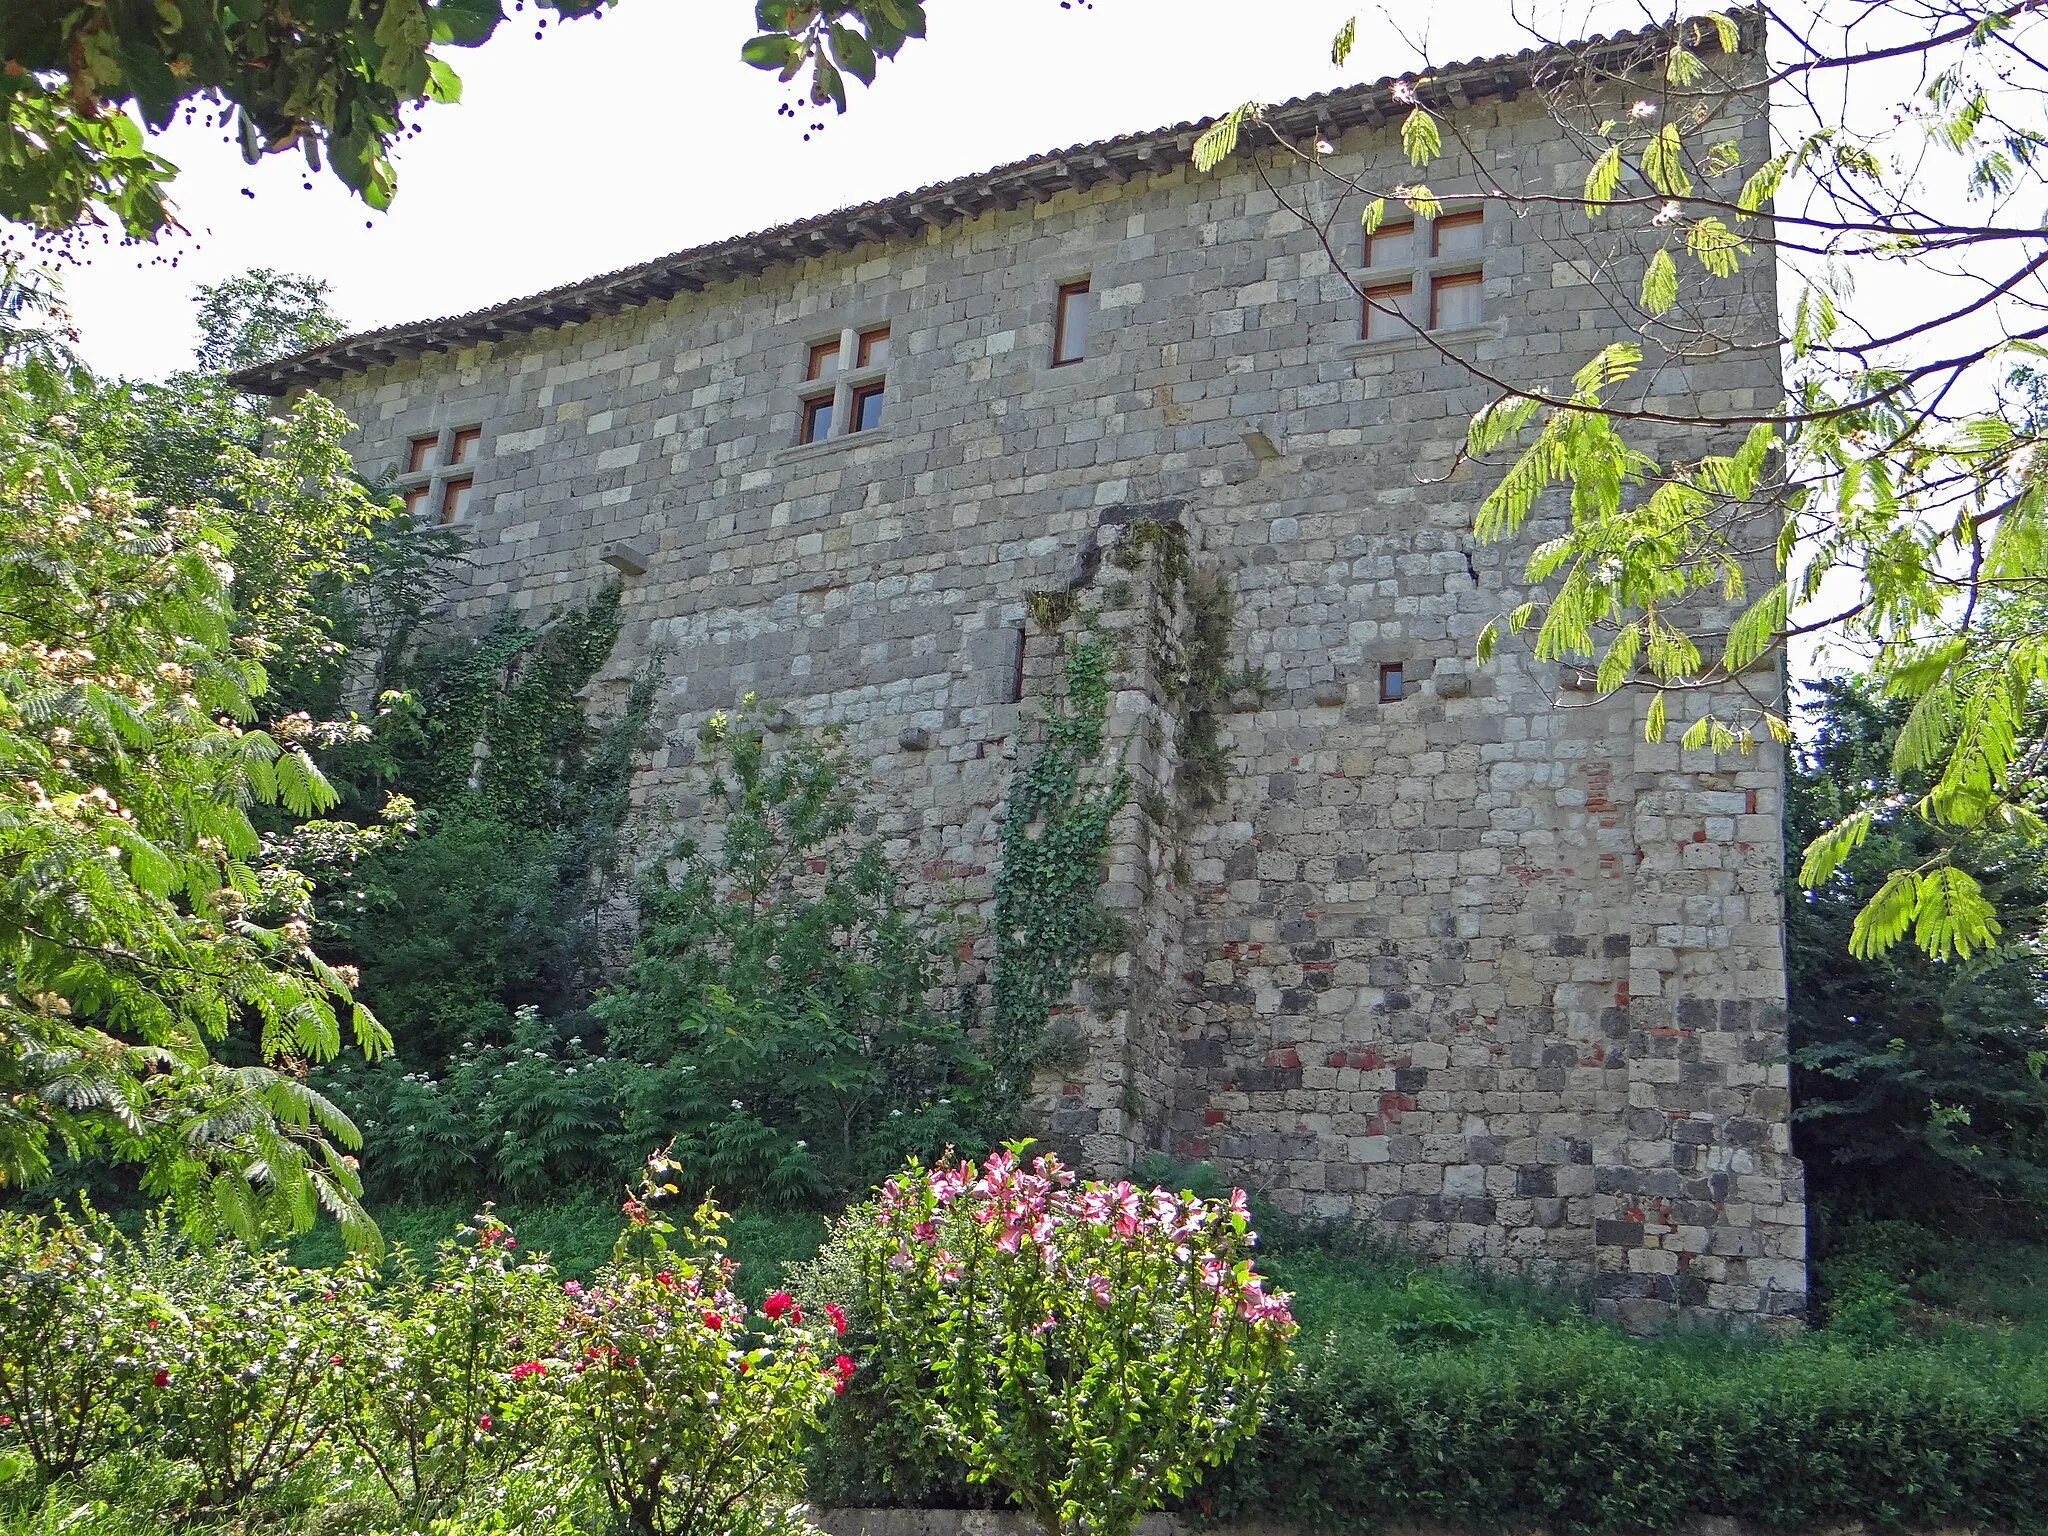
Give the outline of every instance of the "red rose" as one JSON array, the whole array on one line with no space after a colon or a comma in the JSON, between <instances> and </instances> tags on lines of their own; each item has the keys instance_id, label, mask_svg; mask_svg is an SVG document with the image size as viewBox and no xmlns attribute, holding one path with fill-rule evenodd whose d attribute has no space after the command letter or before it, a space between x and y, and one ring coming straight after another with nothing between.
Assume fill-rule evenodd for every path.
<instances>
[{"instance_id":1,"label":"red rose","mask_svg":"<svg viewBox=\"0 0 2048 1536\"><path fill-rule=\"evenodd\" d=\"M169 1377L167 1370L159 1369L153 1374L153 1385L157 1388L163 1388L168 1385Z\"/></svg>"},{"instance_id":2,"label":"red rose","mask_svg":"<svg viewBox=\"0 0 2048 1536\"><path fill-rule=\"evenodd\" d=\"M847 1327L846 1317L842 1309L836 1303L828 1303L825 1310L837 1334L843 1335Z\"/></svg>"},{"instance_id":3,"label":"red rose","mask_svg":"<svg viewBox=\"0 0 2048 1536\"><path fill-rule=\"evenodd\" d=\"M785 1290L768 1294L763 1304L763 1311L771 1321L778 1320L791 1310L793 1303L792 1297Z\"/></svg>"},{"instance_id":4,"label":"red rose","mask_svg":"<svg viewBox=\"0 0 2048 1536\"><path fill-rule=\"evenodd\" d=\"M707 1311L703 1316L703 1324L707 1329L718 1330L722 1325L723 1319L716 1311Z\"/></svg>"}]
</instances>

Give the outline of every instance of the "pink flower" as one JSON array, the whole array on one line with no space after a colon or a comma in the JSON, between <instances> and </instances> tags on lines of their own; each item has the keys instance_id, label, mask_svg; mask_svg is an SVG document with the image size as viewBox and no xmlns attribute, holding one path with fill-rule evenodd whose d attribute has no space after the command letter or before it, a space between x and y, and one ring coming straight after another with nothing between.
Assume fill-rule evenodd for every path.
<instances>
[{"instance_id":1,"label":"pink flower","mask_svg":"<svg viewBox=\"0 0 2048 1536\"><path fill-rule=\"evenodd\" d=\"M842 1335L846 1332L847 1325L846 1317L842 1309L835 1303L828 1303L825 1309L837 1335Z\"/></svg>"},{"instance_id":2,"label":"pink flower","mask_svg":"<svg viewBox=\"0 0 2048 1536\"><path fill-rule=\"evenodd\" d=\"M762 1310L771 1321L779 1320L793 1308L793 1298L785 1291L778 1291L768 1295L764 1300Z\"/></svg>"},{"instance_id":3,"label":"pink flower","mask_svg":"<svg viewBox=\"0 0 2048 1536\"><path fill-rule=\"evenodd\" d=\"M514 1366L510 1373L512 1380L519 1381L535 1375L546 1376L546 1367L542 1362L529 1360Z\"/></svg>"},{"instance_id":4,"label":"pink flower","mask_svg":"<svg viewBox=\"0 0 2048 1536\"><path fill-rule=\"evenodd\" d=\"M489 1431L492 1425L492 1417L488 1414L479 1415L478 1422L478 1427L484 1431Z\"/></svg>"},{"instance_id":5,"label":"pink flower","mask_svg":"<svg viewBox=\"0 0 2048 1536\"><path fill-rule=\"evenodd\" d=\"M583 1294L583 1289L578 1282L572 1280L564 1283L563 1288L564 1293L570 1296L579 1296Z\"/></svg>"},{"instance_id":6,"label":"pink flower","mask_svg":"<svg viewBox=\"0 0 2048 1536\"><path fill-rule=\"evenodd\" d=\"M1109 1280L1105 1276L1095 1275L1088 1282L1088 1288L1096 1304L1105 1308L1111 1304L1111 1288Z\"/></svg>"},{"instance_id":7,"label":"pink flower","mask_svg":"<svg viewBox=\"0 0 2048 1536\"><path fill-rule=\"evenodd\" d=\"M660 1271L654 1277L657 1284L665 1289L674 1289L677 1284L674 1275L667 1271Z\"/></svg>"}]
</instances>

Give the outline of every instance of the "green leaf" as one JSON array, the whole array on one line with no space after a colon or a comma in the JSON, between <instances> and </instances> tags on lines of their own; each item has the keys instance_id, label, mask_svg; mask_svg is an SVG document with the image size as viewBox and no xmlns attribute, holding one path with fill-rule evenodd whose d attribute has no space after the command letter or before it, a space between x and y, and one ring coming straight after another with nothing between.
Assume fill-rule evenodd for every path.
<instances>
[{"instance_id":1,"label":"green leaf","mask_svg":"<svg viewBox=\"0 0 2048 1536\"><path fill-rule=\"evenodd\" d=\"M1644 731L1646 741L1654 743L1663 740L1667 725L1665 693L1660 690L1653 695L1647 710Z\"/></svg>"},{"instance_id":2,"label":"green leaf","mask_svg":"<svg viewBox=\"0 0 2048 1536\"><path fill-rule=\"evenodd\" d=\"M876 71L875 55L866 39L861 34L841 25L833 24L828 33L832 55L841 67L867 85L873 85Z\"/></svg>"},{"instance_id":3,"label":"green leaf","mask_svg":"<svg viewBox=\"0 0 2048 1536\"><path fill-rule=\"evenodd\" d=\"M1892 948L1912 926L1918 899L1919 882L1913 871L1897 870L1890 874L1881 888L1858 913L1852 925L1849 946L1851 955L1860 959L1876 958Z\"/></svg>"},{"instance_id":4,"label":"green leaf","mask_svg":"<svg viewBox=\"0 0 2048 1536\"><path fill-rule=\"evenodd\" d=\"M504 18L500 0L443 0L431 10L432 42L471 47L487 41Z\"/></svg>"},{"instance_id":5,"label":"green leaf","mask_svg":"<svg viewBox=\"0 0 2048 1536\"><path fill-rule=\"evenodd\" d=\"M1361 217L1362 227L1366 235L1370 236L1377 231L1383 221L1386 210L1386 201L1384 197L1375 197L1365 204Z\"/></svg>"},{"instance_id":6,"label":"green leaf","mask_svg":"<svg viewBox=\"0 0 2048 1536\"><path fill-rule=\"evenodd\" d=\"M1725 13L1717 11L1707 13L1696 19L1712 23L1720 46L1724 53L1734 55L1740 48L1740 33L1737 23Z\"/></svg>"},{"instance_id":7,"label":"green leaf","mask_svg":"<svg viewBox=\"0 0 2048 1536\"><path fill-rule=\"evenodd\" d=\"M1874 811L1867 808L1854 812L1814 839L1804 852L1798 878L1801 887L1812 890L1824 883L1840 866L1847 856L1866 841L1874 823Z\"/></svg>"},{"instance_id":8,"label":"green leaf","mask_svg":"<svg viewBox=\"0 0 2048 1536\"><path fill-rule=\"evenodd\" d=\"M1620 145L1611 145L1598 156L1589 169L1584 186L1585 211L1588 217L1597 217L1612 199L1619 185L1623 166Z\"/></svg>"},{"instance_id":9,"label":"green leaf","mask_svg":"<svg viewBox=\"0 0 2048 1536\"><path fill-rule=\"evenodd\" d=\"M1756 215L1776 194L1793 157L1788 151L1767 161L1749 177L1738 195L1738 206L1746 215Z\"/></svg>"},{"instance_id":10,"label":"green leaf","mask_svg":"<svg viewBox=\"0 0 2048 1536\"><path fill-rule=\"evenodd\" d=\"M1197 172L1209 173L1236 149L1242 124L1249 119L1255 118L1261 109L1258 103L1247 102L1232 110L1197 138L1190 154Z\"/></svg>"},{"instance_id":11,"label":"green leaf","mask_svg":"<svg viewBox=\"0 0 2048 1536\"><path fill-rule=\"evenodd\" d=\"M1352 16L1346 20L1335 35L1331 48L1331 62L1333 66L1341 67L1347 62L1356 40L1356 17Z\"/></svg>"},{"instance_id":12,"label":"green leaf","mask_svg":"<svg viewBox=\"0 0 2048 1536\"><path fill-rule=\"evenodd\" d=\"M1418 105L1404 119L1401 129L1402 145L1412 165L1420 166L1437 157L1441 148L1440 132L1432 116L1426 108Z\"/></svg>"},{"instance_id":13,"label":"green leaf","mask_svg":"<svg viewBox=\"0 0 2048 1536\"><path fill-rule=\"evenodd\" d=\"M1641 306L1653 315L1661 315L1669 311L1676 301L1678 294L1678 274L1668 248L1659 247L1652 255L1645 273L1641 290Z\"/></svg>"},{"instance_id":14,"label":"green leaf","mask_svg":"<svg viewBox=\"0 0 2048 1536\"><path fill-rule=\"evenodd\" d=\"M1681 135L1677 124L1667 124L1645 144L1642 154L1642 172L1646 180L1663 195L1674 197L1690 196L1692 183L1685 169Z\"/></svg>"},{"instance_id":15,"label":"green leaf","mask_svg":"<svg viewBox=\"0 0 2048 1536\"><path fill-rule=\"evenodd\" d=\"M459 104L462 92L462 80L451 67L438 57L428 56L429 81L427 91L429 99L442 104Z\"/></svg>"},{"instance_id":16,"label":"green leaf","mask_svg":"<svg viewBox=\"0 0 2048 1536\"><path fill-rule=\"evenodd\" d=\"M741 52L742 61L758 69L781 71L789 69L801 61L803 54L802 46L797 39L778 34L770 34L755 37L743 45Z\"/></svg>"},{"instance_id":17,"label":"green leaf","mask_svg":"<svg viewBox=\"0 0 2048 1536\"><path fill-rule=\"evenodd\" d=\"M1667 56L1665 73L1667 81L1675 87L1683 88L1691 85L1704 73L1704 67L1696 55L1683 47L1674 47Z\"/></svg>"}]
</instances>

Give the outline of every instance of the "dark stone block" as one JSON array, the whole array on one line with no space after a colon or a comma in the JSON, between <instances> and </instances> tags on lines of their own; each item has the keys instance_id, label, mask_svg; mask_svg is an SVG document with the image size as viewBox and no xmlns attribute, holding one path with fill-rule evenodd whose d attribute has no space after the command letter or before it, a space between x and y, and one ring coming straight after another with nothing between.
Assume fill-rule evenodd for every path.
<instances>
[{"instance_id":1,"label":"dark stone block","mask_svg":"<svg viewBox=\"0 0 2048 1536\"><path fill-rule=\"evenodd\" d=\"M1396 1069L1394 1076L1395 1092L1413 1094L1420 1092L1425 1088L1428 1078L1428 1069L1410 1067Z\"/></svg>"},{"instance_id":2,"label":"dark stone block","mask_svg":"<svg viewBox=\"0 0 2048 1536\"><path fill-rule=\"evenodd\" d=\"M1559 957L1579 957L1587 954L1587 941L1583 936L1560 934L1553 939L1552 954Z\"/></svg>"},{"instance_id":3,"label":"dark stone block","mask_svg":"<svg viewBox=\"0 0 2048 1536\"><path fill-rule=\"evenodd\" d=\"M1597 1245L1636 1248L1642 1247L1644 1243L1645 1227L1643 1222L1608 1219L1598 1219L1595 1224L1595 1240Z\"/></svg>"},{"instance_id":4,"label":"dark stone block","mask_svg":"<svg viewBox=\"0 0 2048 1536\"><path fill-rule=\"evenodd\" d=\"M1631 936L1626 934L1611 934L1603 937L1601 949L1602 955L1607 958L1617 958L1629 955L1633 946Z\"/></svg>"},{"instance_id":5,"label":"dark stone block","mask_svg":"<svg viewBox=\"0 0 2048 1536\"><path fill-rule=\"evenodd\" d=\"M1547 1167L1526 1167L1517 1170L1515 1191L1518 1196L1531 1197L1547 1197L1556 1195L1554 1169Z\"/></svg>"},{"instance_id":6,"label":"dark stone block","mask_svg":"<svg viewBox=\"0 0 2048 1536\"><path fill-rule=\"evenodd\" d=\"M1419 1218L1421 1201L1416 1197L1400 1196L1388 1199L1382 1205L1379 1212L1379 1220L1389 1223L1409 1223Z\"/></svg>"}]
</instances>

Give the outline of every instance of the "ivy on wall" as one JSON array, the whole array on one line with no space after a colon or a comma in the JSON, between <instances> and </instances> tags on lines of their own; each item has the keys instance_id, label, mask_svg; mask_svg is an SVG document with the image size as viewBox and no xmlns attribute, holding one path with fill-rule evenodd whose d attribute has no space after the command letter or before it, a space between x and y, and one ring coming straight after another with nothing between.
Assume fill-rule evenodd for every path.
<instances>
[{"instance_id":1,"label":"ivy on wall","mask_svg":"<svg viewBox=\"0 0 2048 1536\"><path fill-rule=\"evenodd\" d=\"M1090 958L1116 945L1119 925L1096 899L1111 822L1130 796L1130 776L1120 760L1105 778L1099 767L1103 755L1113 649L1108 637L1090 631L1073 640L1066 657L1064 697L1051 701L1047 741L1032 761L1013 776L1007 799L995 893L994 1060L1002 1088L1021 1097L1038 1053L1046 1021Z\"/></svg>"}]
</instances>

